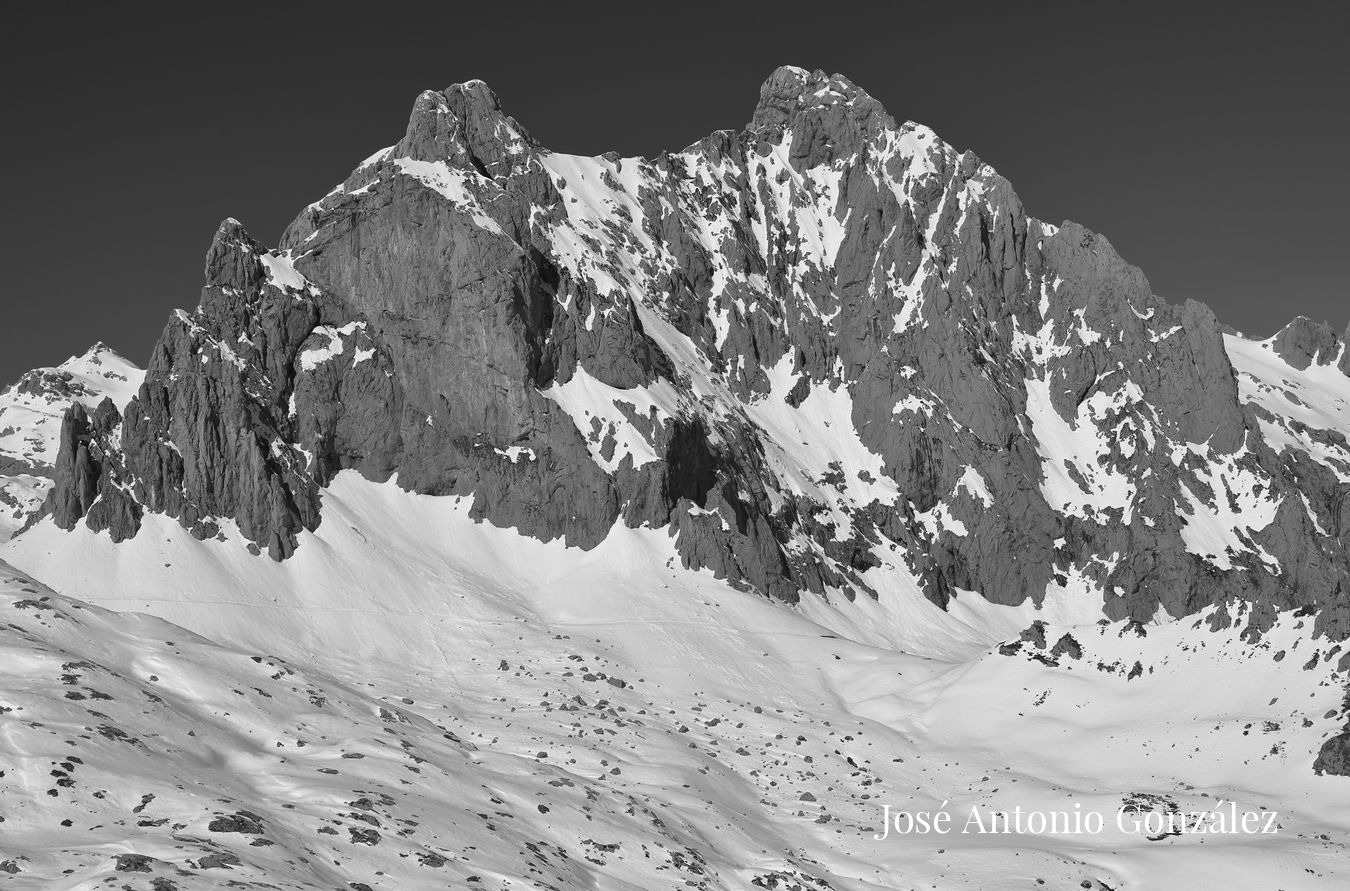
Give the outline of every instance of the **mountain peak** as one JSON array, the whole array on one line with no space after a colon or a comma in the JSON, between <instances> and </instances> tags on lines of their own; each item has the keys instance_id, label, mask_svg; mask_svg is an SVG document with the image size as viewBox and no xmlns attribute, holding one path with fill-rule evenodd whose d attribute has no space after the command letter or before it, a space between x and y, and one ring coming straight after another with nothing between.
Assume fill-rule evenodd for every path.
<instances>
[{"instance_id":1,"label":"mountain peak","mask_svg":"<svg viewBox=\"0 0 1350 891\"><path fill-rule=\"evenodd\" d=\"M430 162L448 161L457 166L471 167L488 177L508 175L516 169L520 161L538 148L537 143L521 125L503 111L497 95L483 80L472 80L449 86L443 91L426 90L415 101L404 138L395 148L395 156Z\"/></svg>"},{"instance_id":2,"label":"mountain peak","mask_svg":"<svg viewBox=\"0 0 1350 891\"><path fill-rule=\"evenodd\" d=\"M1342 353L1342 342L1330 324L1315 321L1300 314L1292 320L1273 337L1272 344L1276 352L1292 367L1303 370L1314 364L1325 364L1337 362Z\"/></svg>"},{"instance_id":3,"label":"mountain peak","mask_svg":"<svg viewBox=\"0 0 1350 891\"><path fill-rule=\"evenodd\" d=\"M231 217L225 220L219 225L207 253L204 275L206 284L245 290L261 276L261 267L257 256L265 251L249 234L239 221Z\"/></svg>"},{"instance_id":4,"label":"mountain peak","mask_svg":"<svg viewBox=\"0 0 1350 891\"><path fill-rule=\"evenodd\" d=\"M222 250L242 244L251 249L256 244L242 222L229 215L216 226L216 234L211 237L211 252Z\"/></svg>"},{"instance_id":5,"label":"mountain peak","mask_svg":"<svg viewBox=\"0 0 1350 891\"><path fill-rule=\"evenodd\" d=\"M776 68L761 86L759 100L750 124L751 131L770 133L790 128L795 122L805 117L825 117L837 124L845 124L864 129L894 127L895 123L880 103L842 74L828 74L818 69L812 71L789 65Z\"/></svg>"},{"instance_id":6,"label":"mountain peak","mask_svg":"<svg viewBox=\"0 0 1350 891\"><path fill-rule=\"evenodd\" d=\"M91 345L86 351L78 356L73 356L69 362L77 362L97 364L101 364L104 358L123 359L116 351L100 340Z\"/></svg>"},{"instance_id":7,"label":"mountain peak","mask_svg":"<svg viewBox=\"0 0 1350 891\"><path fill-rule=\"evenodd\" d=\"M443 95L460 94L489 102L495 108L500 108L499 100L496 93L484 80L473 78L468 80L450 85L443 91Z\"/></svg>"},{"instance_id":8,"label":"mountain peak","mask_svg":"<svg viewBox=\"0 0 1350 891\"><path fill-rule=\"evenodd\" d=\"M103 395L114 395L120 406L124 404L139 385L141 369L103 341L98 341L81 354L71 357L57 367L56 371L92 379L101 383L89 389L97 390L105 386L101 382L106 379L116 382L134 380L133 384L124 387L113 383L113 391Z\"/></svg>"}]
</instances>

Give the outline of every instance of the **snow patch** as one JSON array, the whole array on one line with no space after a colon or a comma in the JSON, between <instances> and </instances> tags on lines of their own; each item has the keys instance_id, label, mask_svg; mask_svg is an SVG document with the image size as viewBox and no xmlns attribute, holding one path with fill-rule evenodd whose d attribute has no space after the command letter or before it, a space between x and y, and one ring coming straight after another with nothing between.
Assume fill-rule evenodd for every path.
<instances>
[{"instance_id":1,"label":"snow patch","mask_svg":"<svg viewBox=\"0 0 1350 891\"><path fill-rule=\"evenodd\" d=\"M484 211L481 199L482 190L498 187L475 173L470 173L451 166L443 161L426 162L405 157L394 160L401 173L411 177L446 198L456 209L469 216L476 227L500 235L506 235L500 224Z\"/></svg>"}]
</instances>

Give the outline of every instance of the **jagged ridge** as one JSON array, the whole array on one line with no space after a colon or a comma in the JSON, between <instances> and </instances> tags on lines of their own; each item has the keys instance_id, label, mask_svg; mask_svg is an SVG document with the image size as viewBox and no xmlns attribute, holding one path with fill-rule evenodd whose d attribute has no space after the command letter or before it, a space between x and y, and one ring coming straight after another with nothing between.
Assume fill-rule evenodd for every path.
<instances>
[{"instance_id":1,"label":"jagged ridge","mask_svg":"<svg viewBox=\"0 0 1350 891\"><path fill-rule=\"evenodd\" d=\"M211 246L199 309L171 318L125 417L67 418L49 511L63 528L90 521L118 538L135 534L141 509L167 513L204 538L228 522L279 560L293 551L297 532L320 524L320 489L344 467L424 493L472 496L476 516L534 537L591 548L618 522L670 528L685 562L791 602L803 591L854 596L917 583L938 604L971 589L1000 604L1065 596L1097 596L1111 618L1189 614L1230 596L1255 601L1254 628L1288 607L1319 607L1319 630L1345 637L1346 476L1335 462L1345 436L1299 420L1298 439L1272 440L1273 413L1234 372L1222 327L1203 304L1167 305L1103 238L1069 222L1058 228L1029 217L1009 184L971 153L958 153L921 125L896 123L874 99L842 77L783 67L766 80L750 124L653 159L569 156L545 151L478 81L419 96L403 140L369 159L292 223L274 253L228 220ZM1347 367L1334 334L1297 322L1259 351L1296 369Z\"/></svg>"}]
</instances>

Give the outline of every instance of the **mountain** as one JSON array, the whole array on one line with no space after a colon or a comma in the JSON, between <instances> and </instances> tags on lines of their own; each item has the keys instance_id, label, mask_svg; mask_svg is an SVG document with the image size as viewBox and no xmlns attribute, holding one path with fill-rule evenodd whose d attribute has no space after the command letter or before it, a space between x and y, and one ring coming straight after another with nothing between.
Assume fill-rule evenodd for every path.
<instances>
[{"instance_id":1,"label":"mountain","mask_svg":"<svg viewBox=\"0 0 1350 891\"><path fill-rule=\"evenodd\" d=\"M7 540L37 514L51 486L51 479L58 454L62 418L69 405L80 404L86 411L95 409L106 398L120 410L134 397L144 377L144 372L100 342L79 357L72 357L57 367L36 369L25 374L18 382L0 392L0 543Z\"/></svg>"},{"instance_id":2,"label":"mountain","mask_svg":"<svg viewBox=\"0 0 1350 891\"><path fill-rule=\"evenodd\" d=\"M1013 879L1095 887L1307 887L1344 882L1350 740L1345 700L1350 463L1350 360L1342 334L1301 318L1265 342L1228 331L1202 303L1168 304L1096 233L1029 217L1006 179L918 124L900 123L845 77L782 67L765 82L749 124L653 159L571 156L545 150L478 80L418 96L405 135L300 214L272 250L227 219L209 247L201 302L169 319L143 376L123 363L102 385L75 368L6 392L0 412L25 410L1 444L16 537L1 545L20 617L8 632L22 675L24 766L0 801L23 801L24 871L73 886L117 873L120 854L148 855L146 880L215 882L200 858L228 852L228 879L258 887L415 887L457 880L474 886L787 888L1004 887ZM908 809L1050 807L1173 814L1219 803L1280 814L1280 833L1212 839L1130 832L877 840L884 804ZM142 827L101 797L24 799L65 741L41 729L83 727L103 793L122 777L117 803L164 799L166 823ZM100 667L136 703L166 677L189 677L162 709L71 705L51 652ZM327 772L336 739L389 748L348 783ZM60 818L89 823L61 865L48 836ZM219 727L220 742L187 741L198 726ZM222 840L211 821L253 827Z\"/></svg>"},{"instance_id":3,"label":"mountain","mask_svg":"<svg viewBox=\"0 0 1350 891\"><path fill-rule=\"evenodd\" d=\"M226 520L278 560L292 554L298 531L320 525L319 492L343 468L420 493L473 496L477 516L532 537L594 548L617 521L672 529L683 561L790 603L803 591L872 597L894 583L915 582L939 605L965 590L1008 604L1059 596L1101 598L1106 617L1184 616L1233 596L1281 609L1314 606L1327 633L1345 637L1345 439L1280 396L1288 362L1335 406L1344 373L1317 374L1344 353L1335 334L1299 322L1262 348L1231 338L1202 304L1167 305L1103 238L1072 224L1054 227L1027 216L1008 183L970 153L959 154L920 125L897 125L873 98L844 79L785 67L766 81L750 124L653 160L554 154L537 145L480 81L420 95L403 140L365 161L343 185L303 211L271 252L227 220L211 245L200 306L169 321L126 417L72 418L57 470L51 515L63 529L83 520L122 538L135 534L142 511L166 513L207 538ZM77 445L89 436L104 457L86 465ZM1240 389L1230 353L1241 352L1250 389Z\"/></svg>"}]
</instances>

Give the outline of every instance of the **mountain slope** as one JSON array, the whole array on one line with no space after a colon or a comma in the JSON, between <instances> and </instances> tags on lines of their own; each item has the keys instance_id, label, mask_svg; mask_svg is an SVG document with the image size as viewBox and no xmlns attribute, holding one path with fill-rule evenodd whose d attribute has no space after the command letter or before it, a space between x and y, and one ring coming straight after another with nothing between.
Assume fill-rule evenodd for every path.
<instances>
[{"instance_id":1,"label":"mountain slope","mask_svg":"<svg viewBox=\"0 0 1350 891\"><path fill-rule=\"evenodd\" d=\"M909 653L847 640L844 616L815 599L801 605L815 620L681 567L671 541L660 531L617 528L592 552L536 542L470 519L468 503L404 492L344 472L323 494L326 522L281 564L248 556L237 534L201 543L172 521L148 515L146 532L121 545L85 529L66 535L45 524L11 543L6 558L38 567L63 590L96 592L111 607L154 611L228 644L222 647L158 620L84 607L20 577L8 587L6 744L22 757L0 782L8 844L38 888L72 868L71 887L113 872L116 854L136 853L162 860L151 868L189 888L227 879L281 887L440 887L478 875L477 887L775 887L1013 887L1043 879L1053 887L1338 887L1349 868L1344 841L1350 818L1338 780L1311 773L1313 753L1346 716L1334 650L1308 642L1306 620L1282 617L1259 644L1242 639L1240 614L1161 626L1048 624L1005 653L973 643L942 652L964 636L1015 637L1030 611L975 602L945 613L915 593L908 605ZM944 801L960 826L970 813L1038 809L1101 813L1107 827L1100 835L959 833L880 839L884 808L936 811ZM1277 810L1278 834L1166 837L1116 826L1117 812L1132 801L1148 812L1207 809L1231 799L1240 811ZM211 821L248 812L260 833L211 831ZM239 857L231 872L199 869L212 852ZM56 550L75 540L83 560L63 560ZM51 769L71 774L75 787L54 786ZM71 753L83 759L72 772L59 764ZM1079 647L1054 646L1067 632Z\"/></svg>"}]
</instances>

